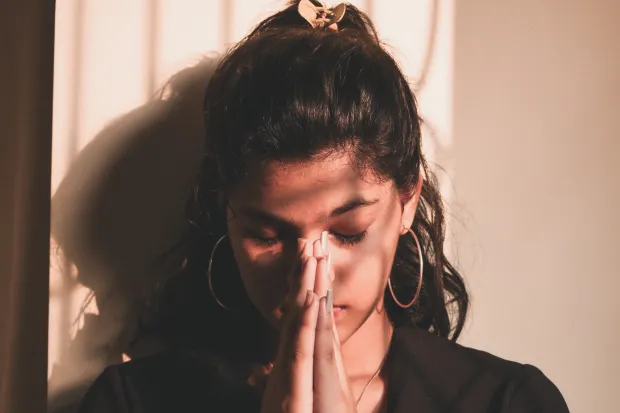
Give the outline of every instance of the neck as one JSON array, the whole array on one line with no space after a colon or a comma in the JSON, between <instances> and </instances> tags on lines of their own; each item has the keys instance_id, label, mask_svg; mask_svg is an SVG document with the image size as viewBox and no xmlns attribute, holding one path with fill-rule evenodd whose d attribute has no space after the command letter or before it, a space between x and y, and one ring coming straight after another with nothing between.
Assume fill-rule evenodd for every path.
<instances>
[{"instance_id":1,"label":"neck","mask_svg":"<svg viewBox=\"0 0 620 413\"><path fill-rule=\"evenodd\" d=\"M344 365L350 381L363 380L375 374L375 373L383 361L387 353L390 344L393 328L387 317L385 311L374 311L359 329L343 343L341 351Z\"/></svg>"}]
</instances>

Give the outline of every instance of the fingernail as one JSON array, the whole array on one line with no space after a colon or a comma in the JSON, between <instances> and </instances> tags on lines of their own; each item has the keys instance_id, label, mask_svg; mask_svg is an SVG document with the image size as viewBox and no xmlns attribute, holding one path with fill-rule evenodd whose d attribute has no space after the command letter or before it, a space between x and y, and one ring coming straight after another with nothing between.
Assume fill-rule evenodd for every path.
<instances>
[{"instance_id":1,"label":"fingernail","mask_svg":"<svg viewBox=\"0 0 620 413\"><path fill-rule=\"evenodd\" d=\"M328 314L331 314L333 310L333 293L331 288L327 290L326 299L326 309Z\"/></svg>"},{"instance_id":2,"label":"fingernail","mask_svg":"<svg viewBox=\"0 0 620 413\"><path fill-rule=\"evenodd\" d=\"M305 301L305 305L306 307L310 307L313 301L314 296L313 291L309 290L307 290L306 298Z\"/></svg>"},{"instance_id":3,"label":"fingernail","mask_svg":"<svg viewBox=\"0 0 620 413\"><path fill-rule=\"evenodd\" d=\"M320 242L321 240L321 246L323 254L327 254L328 252L328 233L327 231L323 231L321 235Z\"/></svg>"},{"instance_id":4,"label":"fingernail","mask_svg":"<svg viewBox=\"0 0 620 413\"><path fill-rule=\"evenodd\" d=\"M327 268L329 272L331 269L331 253L332 252L328 253L327 258Z\"/></svg>"}]
</instances>

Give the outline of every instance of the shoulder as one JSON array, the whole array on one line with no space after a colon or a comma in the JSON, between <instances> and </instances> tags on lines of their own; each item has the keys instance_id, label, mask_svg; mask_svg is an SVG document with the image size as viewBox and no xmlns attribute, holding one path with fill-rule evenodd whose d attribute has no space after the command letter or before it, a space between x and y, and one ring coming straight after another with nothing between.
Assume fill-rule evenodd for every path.
<instances>
[{"instance_id":1,"label":"shoulder","mask_svg":"<svg viewBox=\"0 0 620 413\"><path fill-rule=\"evenodd\" d=\"M569 411L564 398L559 390L552 381L547 378L538 368L530 365L524 365L522 369L521 374L512 381L512 391L508 398L509 412L514 413L525 413L533 411L548 413L568 413Z\"/></svg>"},{"instance_id":2,"label":"shoulder","mask_svg":"<svg viewBox=\"0 0 620 413\"><path fill-rule=\"evenodd\" d=\"M254 398L248 387L243 385L234 374L224 370L221 365L185 355L175 354L165 354L133 360L126 363L107 367L96 380L86 394L79 410L80 413L126 412L147 413L178 411L219 411L217 407L229 403L254 403Z\"/></svg>"},{"instance_id":3,"label":"shoulder","mask_svg":"<svg viewBox=\"0 0 620 413\"><path fill-rule=\"evenodd\" d=\"M427 406L429 411L450 411L454 410L507 413L524 413L536 411L546 413L567 413L568 409L561 394L555 385L537 368L503 359L486 352L466 347L421 330L400 328L396 330L390 356L393 360L390 374L398 382L402 393L416 393L415 387L425 388L417 394Z\"/></svg>"}]
</instances>

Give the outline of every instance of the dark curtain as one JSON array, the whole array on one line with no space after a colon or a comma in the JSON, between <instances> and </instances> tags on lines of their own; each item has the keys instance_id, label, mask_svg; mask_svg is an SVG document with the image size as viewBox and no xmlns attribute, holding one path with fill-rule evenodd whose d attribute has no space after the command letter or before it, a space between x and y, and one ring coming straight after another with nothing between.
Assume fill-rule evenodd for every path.
<instances>
[{"instance_id":1,"label":"dark curtain","mask_svg":"<svg viewBox=\"0 0 620 413\"><path fill-rule=\"evenodd\" d=\"M51 0L5 0L0 3L0 212L0 412L13 413L45 412L46 408L47 377L50 191L52 117L54 22L55 1Z\"/></svg>"}]
</instances>

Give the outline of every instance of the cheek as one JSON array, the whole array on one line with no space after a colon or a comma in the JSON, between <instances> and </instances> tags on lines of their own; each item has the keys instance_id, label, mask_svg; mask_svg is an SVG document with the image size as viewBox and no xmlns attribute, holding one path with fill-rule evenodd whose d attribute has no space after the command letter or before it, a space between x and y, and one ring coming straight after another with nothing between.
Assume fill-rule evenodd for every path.
<instances>
[{"instance_id":1,"label":"cheek","mask_svg":"<svg viewBox=\"0 0 620 413\"><path fill-rule=\"evenodd\" d=\"M390 274L398 239L398 234L383 235L374 240L370 239L358 248L339 252L338 257L334 259L334 267L336 275L335 282L335 288L341 290L345 300L358 307L367 307L376 303L383 295L387 280Z\"/></svg>"},{"instance_id":2,"label":"cheek","mask_svg":"<svg viewBox=\"0 0 620 413\"><path fill-rule=\"evenodd\" d=\"M344 296L352 301L352 305L367 307L374 304L383 297L383 293L392 268L399 237L399 214L393 214L387 219L378 225L378 229L359 245L351 249L338 251L334 261L334 266L336 274L335 288L341 287Z\"/></svg>"},{"instance_id":3,"label":"cheek","mask_svg":"<svg viewBox=\"0 0 620 413\"><path fill-rule=\"evenodd\" d=\"M258 273L266 272L278 264L281 254L281 250L277 247L263 247L257 246L255 242L243 236L240 229L235 225L229 225L229 235L236 262L244 276L249 270Z\"/></svg>"},{"instance_id":4,"label":"cheek","mask_svg":"<svg viewBox=\"0 0 620 413\"><path fill-rule=\"evenodd\" d=\"M370 245L348 251L339 254L337 266L342 268L342 275L348 278L355 278L360 287L364 288L370 283L377 281L381 283L385 281L389 275L392 265L396 247L397 237L383 237L379 240L367 243Z\"/></svg>"},{"instance_id":5,"label":"cheek","mask_svg":"<svg viewBox=\"0 0 620 413\"><path fill-rule=\"evenodd\" d=\"M257 247L252 241L236 236L234 232L230 234L232 248L242 281L249 297L254 305L264 314L272 311L281 301L287 290L287 281L283 271L284 263L283 255L278 248L269 248Z\"/></svg>"}]
</instances>

